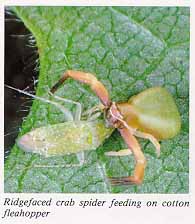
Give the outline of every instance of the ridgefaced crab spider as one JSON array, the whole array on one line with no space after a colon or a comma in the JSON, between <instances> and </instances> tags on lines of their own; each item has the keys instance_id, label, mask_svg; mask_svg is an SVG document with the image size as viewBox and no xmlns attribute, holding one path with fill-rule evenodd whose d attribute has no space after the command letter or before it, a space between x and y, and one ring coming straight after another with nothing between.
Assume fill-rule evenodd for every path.
<instances>
[{"instance_id":1,"label":"ridgefaced crab spider","mask_svg":"<svg viewBox=\"0 0 195 224\"><path fill-rule=\"evenodd\" d=\"M51 91L53 94L63 82L70 77L81 82L89 85L99 98L103 106L102 108L106 122L111 127L117 128L129 148L126 150L121 150L117 152L111 152L106 155L116 155L121 156L130 154L132 152L134 155L136 162L133 175L126 177L111 177L110 180L112 184L116 185L120 184L124 185L133 184L141 184L143 180L146 163L145 157L135 136L138 137L148 139L154 144L158 155L160 154L160 145L157 140L170 138L174 136L179 132L181 124L179 113L172 97L164 88L160 87L151 88L144 91L136 96L132 97L128 102L120 103L112 102L104 85L92 74L79 71L70 71L65 72L61 79L52 87Z\"/></svg>"},{"instance_id":2,"label":"ridgefaced crab spider","mask_svg":"<svg viewBox=\"0 0 195 224\"><path fill-rule=\"evenodd\" d=\"M91 109L87 113L91 114L95 111L100 110L104 115L104 123L99 122L87 123L83 121L79 123L67 122L50 126L50 128L46 127L38 128L24 135L17 141L18 145L26 151L48 155L77 153L82 150L91 150L92 146L96 149L102 142L106 138L111 134L114 128L117 128L121 135L127 145L128 149L124 149L117 152L111 151L106 153L107 156L125 156L133 153L136 162L133 174L132 176L120 177L109 177L111 184L116 185L142 184L144 177L144 173L146 166L146 159L136 138L138 137L150 140L152 142L156 149L157 154L160 155L160 145L158 140L172 138L179 132L181 125L181 119L176 105L170 93L164 87L156 87L150 88L130 98L128 102L112 102L110 98L107 90L103 84L92 74L79 71L68 70L63 75L59 81L52 87L50 91L52 94L69 78L76 80L89 85L101 101L100 105ZM67 139L73 138L73 131L69 133L69 128L74 129L74 137L84 139L82 145L75 145L72 149L68 149L71 144L77 144L74 138L72 143L67 143L67 140L64 140L66 134ZM83 129L87 126L88 130L91 129L88 134L83 135ZM46 138L51 140L46 142ZM105 122L107 127L111 128L105 128ZM46 102L51 103L48 99ZM78 107L80 112L81 108ZM35 97L39 99L41 97Z\"/></svg>"}]
</instances>

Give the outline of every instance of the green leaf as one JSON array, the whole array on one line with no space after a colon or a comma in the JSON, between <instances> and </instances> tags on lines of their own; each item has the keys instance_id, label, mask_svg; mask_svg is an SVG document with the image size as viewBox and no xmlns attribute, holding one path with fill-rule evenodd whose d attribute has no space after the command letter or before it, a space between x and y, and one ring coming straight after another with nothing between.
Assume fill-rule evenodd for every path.
<instances>
[{"instance_id":1,"label":"green leaf","mask_svg":"<svg viewBox=\"0 0 195 224\"><path fill-rule=\"evenodd\" d=\"M35 165L57 165L78 162L75 155L60 157L45 158L31 153L25 153L15 145L5 165L5 192L106 192L139 193L187 193L189 184L188 175L188 131L188 105L189 99L188 95L189 47L189 8L183 7L14 7L12 8L34 35L36 39L39 53L40 65L39 83L36 94L49 99L48 90L61 76L64 71L68 69L80 70L94 73L97 77L107 88L113 101L127 101L131 96L140 92L149 87L162 85L169 90L175 99L182 118L182 127L180 133L175 138L161 141L161 157L157 158L154 148L148 141L139 139L143 150L148 162L144 182L141 186L111 187L106 179L106 175L111 176L126 176L132 173L134 162L133 157L109 158L104 155L105 151L122 149L126 146L116 130L106 142L95 151L86 153L87 164L81 167L64 168L46 167L39 168ZM34 100L29 116L22 127L20 136L34 128L63 121L63 115L54 107ZM57 93L59 96L81 102L84 108L90 108L99 102L96 96L88 87L70 79Z\"/></svg>"}]
</instances>

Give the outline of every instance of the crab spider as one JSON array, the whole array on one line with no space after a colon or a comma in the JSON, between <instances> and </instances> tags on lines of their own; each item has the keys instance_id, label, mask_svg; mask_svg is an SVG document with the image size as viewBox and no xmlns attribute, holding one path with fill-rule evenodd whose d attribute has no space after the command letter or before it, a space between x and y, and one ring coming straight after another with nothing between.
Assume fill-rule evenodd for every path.
<instances>
[{"instance_id":1,"label":"crab spider","mask_svg":"<svg viewBox=\"0 0 195 224\"><path fill-rule=\"evenodd\" d=\"M106 153L109 156L124 156L133 153L136 162L133 174L132 176L122 177L110 177L111 184L116 185L124 185L135 184L137 185L142 183L144 178L144 173L146 166L146 159L136 138L137 137L148 139L154 144L158 155L160 154L160 145L158 140L172 138L179 132L181 125L181 119L176 105L172 97L165 88L159 87L150 88L130 98L128 102L115 102L111 101L108 91L102 83L92 74L79 71L68 70L63 75L59 81L50 89L51 93L54 93L63 83L63 82L69 78L80 81L82 83L88 84L99 98L102 104L100 107L104 114L105 120L107 125L113 128L117 128L128 147L127 149L116 152L111 151Z\"/></svg>"}]
</instances>

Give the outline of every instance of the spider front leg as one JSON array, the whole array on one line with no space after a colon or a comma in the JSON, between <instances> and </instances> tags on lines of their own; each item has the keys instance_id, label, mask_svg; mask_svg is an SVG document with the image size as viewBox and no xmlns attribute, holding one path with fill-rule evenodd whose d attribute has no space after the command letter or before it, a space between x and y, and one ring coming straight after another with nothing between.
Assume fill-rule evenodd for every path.
<instances>
[{"instance_id":1,"label":"spider front leg","mask_svg":"<svg viewBox=\"0 0 195 224\"><path fill-rule=\"evenodd\" d=\"M137 140L131 133L128 129L129 128L124 127L124 128L119 129L119 131L121 135L125 141L129 149L130 150L131 150L135 157L136 163L133 176L123 177L113 177L109 178L111 182L111 184L116 185L129 185L134 184L138 185L142 183L144 177L144 173L146 165L146 160L144 155Z\"/></svg>"},{"instance_id":2,"label":"spider front leg","mask_svg":"<svg viewBox=\"0 0 195 224\"><path fill-rule=\"evenodd\" d=\"M79 71L67 70L69 71L66 71L58 82L52 87L50 91L53 93L54 93L65 80L71 77L72 78L81 82L89 85L99 98L103 104L103 105L108 107L111 103L108 92L105 87L101 82L97 80L97 78L93 75L92 74Z\"/></svg>"}]
</instances>

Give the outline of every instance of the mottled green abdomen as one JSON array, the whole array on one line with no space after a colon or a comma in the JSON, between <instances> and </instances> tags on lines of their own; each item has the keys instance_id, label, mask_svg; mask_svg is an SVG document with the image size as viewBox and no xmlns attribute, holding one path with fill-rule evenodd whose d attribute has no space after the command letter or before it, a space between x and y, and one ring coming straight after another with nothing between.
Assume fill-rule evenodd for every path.
<instances>
[{"instance_id":1,"label":"mottled green abdomen","mask_svg":"<svg viewBox=\"0 0 195 224\"><path fill-rule=\"evenodd\" d=\"M24 151L41 154L46 156L63 155L74 153L87 150L94 150L103 143L104 140L110 136L113 130L112 128L106 128L104 123L101 119L97 121L86 121L68 122L52 125L42 127L35 129L18 139L17 143L19 147L23 149Z\"/></svg>"}]
</instances>

